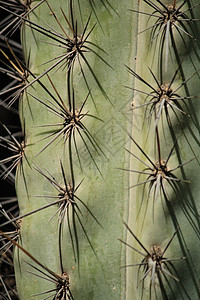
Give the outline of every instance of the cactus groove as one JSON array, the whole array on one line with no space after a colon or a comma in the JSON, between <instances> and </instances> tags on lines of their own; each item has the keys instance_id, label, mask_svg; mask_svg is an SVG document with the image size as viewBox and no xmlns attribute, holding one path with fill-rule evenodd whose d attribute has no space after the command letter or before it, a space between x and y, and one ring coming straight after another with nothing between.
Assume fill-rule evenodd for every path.
<instances>
[{"instance_id":1,"label":"cactus groove","mask_svg":"<svg viewBox=\"0 0 200 300\"><path fill-rule=\"evenodd\" d=\"M200 254L199 250L200 228L199 148L200 144L199 125L200 108L199 99L200 42L199 38L200 22L200 8L198 0L94 0L65 0L17 1L0 1L0 10L10 16L1 23L0 34L6 36L5 49L0 49L1 54L7 62L0 70L4 74L16 80L11 86L1 91L1 105L16 114L17 104L23 137L18 138L9 128L9 124L1 124L5 135L0 136L0 145L13 153L0 159L1 176L5 181L14 178L19 210L14 216L7 213L1 199L1 255L6 255L13 247L13 259L17 291L16 299L99 300L162 300L183 299L200 300ZM9 42L16 30L20 30L25 63L18 58ZM4 276L0 276L4 299L10 299L11 292L4 282ZM14 231L9 232L11 225Z\"/></svg>"}]
</instances>

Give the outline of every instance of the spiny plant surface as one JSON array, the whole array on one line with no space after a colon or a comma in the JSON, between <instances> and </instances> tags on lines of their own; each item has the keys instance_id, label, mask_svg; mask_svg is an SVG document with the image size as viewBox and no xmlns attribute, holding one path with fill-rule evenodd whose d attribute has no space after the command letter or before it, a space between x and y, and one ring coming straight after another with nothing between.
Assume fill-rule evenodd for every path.
<instances>
[{"instance_id":1,"label":"spiny plant surface","mask_svg":"<svg viewBox=\"0 0 200 300\"><path fill-rule=\"evenodd\" d=\"M200 299L199 280L199 244L200 232L199 209L199 84L199 21L200 14L198 1L167 1L163 0L121 1L60 0L56 1L33 1L26 9L31 13L25 14L0 0L0 8L10 13L11 20L21 26L21 38L27 67L22 66L26 73L25 81L13 95L5 101L10 106L20 94L19 112L24 140L18 141L3 124L7 137L0 137L1 146L18 152L17 156L0 160L1 166L10 161L3 174L9 176L17 164L15 182L20 215L12 221L22 220L15 236L2 232L2 238L15 246L14 266L19 299L65 299L69 300L88 299L124 299L128 300L145 299ZM10 28L7 23L1 33ZM12 223L8 220L4 225Z\"/></svg>"}]
</instances>

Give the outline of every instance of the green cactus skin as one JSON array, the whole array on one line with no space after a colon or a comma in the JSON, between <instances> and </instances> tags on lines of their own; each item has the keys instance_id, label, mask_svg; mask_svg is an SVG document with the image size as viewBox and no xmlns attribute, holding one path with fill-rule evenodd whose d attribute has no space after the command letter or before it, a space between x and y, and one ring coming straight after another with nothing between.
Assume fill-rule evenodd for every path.
<instances>
[{"instance_id":1,"label":"green cactus skin","mask_svg":"<svg viewBox=\"0 0 200 300\"><path fill-rule=\"evenodd\" d=\"M174 294L167 290L167 296L163 295L158 296L158 299L167 297L167 299L179 299L181 291L184 299L199 299L198 276L199 270L192 253L194 250L197 256L198 251L194 249L199 234L198 203L191 187L196 180L196 174L193 181L192 172L193 168L198 168L197 159L174 171L174 175L178 178L188 179L190 184L181 182L181 190L174 189L163 179L167 193L167 200L162 190L155 198L152 191L150 197L148 197L149 189L146 183L145 190L143 185L131 189L130 199L141 199L141 200L130 202L128 223L137 237L149 251L154 244L159 245L163 249L177 227L181 228L167 250L166 256L167 258L186 256L186 261L180 260L174 263L178 273L179 283L177 286L175 281L168 277ZM139 143L143 150L154 163L159 160L157 134L159 134L160 146L160 160L166 160L173 146L177 142L178 146L174 149L168 162L169 169L173 169L194 157L198 152L198 146L194 140L196 129L191 117L190 118L182 113L177 111L178 120L174 114L172 109L168 108L171 122L171 127L167 122L164 110L157 126L157 133L155 127L155 119L153 115L151 118L151 126L147 119L144 123L144 111L140 107L141 114L138 113L139 107L133 115L133 139ZM194 66L198 66L198 60L194 51L190 49L189 54L185 46L192 42L188 36L182 40L176 32L173 37L176 41L176 50L179 55L177 60L172 45L170 49L172 57L168 56L168 68L166 73L165 64L165 58L161 65L163 69L155 62L160 60L158 48L161 43L160 39L150 42L151 48L149 47L150 29L144 33L140 33L138 40L137 64L134 70L138 74L149 84L155 89L159 89L155 80L147 68L151 69L159 83L169 84L175 73L180 61L182 70L178 73L171 86L172 90L176 89L186 79L195 72ZM136 79L135 84L134 106L136 107L146 102L146 96L136 90L149 93L153 91L140 81ZM187 80L187 86L182 88L176 93L181 96L190 95L198 95L198 90L194 86L195 79ZM198 114L198 102L195 99L186 101L190 116L192 116L194 111ZM132 142L132 148L131 152L140 159L152 167L150 163L144 156L136 145ZM144 164L133 157L131 164L131 169L141 171L145 168ZM127 257L128 264L138 263L141 259L137 253L132 251ZM130 181L132 185L147 179L147 175L137 176L132 171ZM131 283L131 277L136 283L137 279L137 274L133 268L128 268L127 273L126 280ZM139 23L139 32L145 28L145 21L147 17L141 13ZM146 3L142 3L139 10L148 13L152 12ZM129 289L130 295L138 292L136 285L129 283ZM147 300L149 293L149 282L147 282L147 289L143 291L143 298ZM192 218L189 212L191 203L194 214ZM143 50L149 48L148 54L141 55ZM133 237L129 236L128 243L133 244ZM169 1L162 1L163 4L168 5ZM177 8L182 2L180 1L176 3ZM183 286L186 287L186 292L182 290ZM126 299L133 299L131 295ZM196 269L194 272L193 263ZM153 64L151 58L154 57ZM137 125L144 124L143 127ZM160 75L162 71L162 80ZM150 22L148 26L152 26ZM141 206L142 198L143 202Z\"/></svg>"},{"instance_id":2,"label":"green cactus skin","mask_svg":"<svg viewBox=\"0 0 200 300\"><path fill-rule=\"evenodd\" d=\"M34 23L66 36L65 32L71 37L72 33L64 16L72 23L70 16L70 1L54 1L48 0L51 10L45 1L28 17L32 23L25 21L22 30L22 40L26 58L30 55L30 70L39 80L30 75L29 81L36 81L24 93L19 106L21 123L25 125L26 147L21 167L16 171L16 188L21 216L58 200L59 192L49 179L55 180L61 186L70 183L79 188L75 191L77 207L73 220L73 210L71 205L60 225L57 211L59 205L53 205L23 218L20 233L19 244L34 257L35 261L18 247L15 247L15 271L19 296L20 300L34 299L75 299L99 300L124 299L128 300L151 299L189 299L196 300L200 298L199 281L199 186L198 182L199 158L199 125L198 121L199 109L198 98L180 98L181 97L199 96L199 43L198 39L199 21L190 21L199 18L200 13L197 1L178 1L87 1L73 1L73 18L80 36L91 14L86 34L96 25L88 37L88 47L94 49L98 55L92 51L84 52L85 62L80 53L72 68L66 66L56 67L43 76L41 74L57 61L53 58L65 53L66 49L56 46L60 43L39 32L39 28ZM74 131L76 142L62 134L50 143L56 131L62 128L63 120L57 114L52 112L52 102L56 105L50 93L69 109L69 90L72 98L74 89L75 109L79 111L86 98L89 90L91 94L84 105L82 122L90 133L92 138L83 132L84 142L76 127ZM64 273L68 275L71 294L54 298L56 284L38 276L43 276L36 268L42 270L43 265L60 276ZM151 100L159 89L159 84L166 85L170 83L175 95L170 98L158 121L159 105L166 96L153 107L157 110L148 117L150 106L138 107ZM181 21L187 17L173 13L170 20L164 19L166 34L159 33L156 39L151 37L151 28L160 13L163 17L164 6L173 10L180 6L180 11L189 16L189 21ZM164 256L170 263L163 263L159 253L157 255L161 267L156 266L155 276L151 279L152 269L155 265L147 255L153 247L165 251ZM167 166L164 171L153 167L157 163L168 159ZM136 172L150 173L153 185L150 191L149 183L137 184L148 179L148 175ZM174 17L180 27L184 23L184 32L174 27ZM172 106L172 97L180 99ZM159 9L155 12L153 6L155 2ZM143 261L146 265L135 266ZM70 224L72 239L68 223L68 219ZM143 279L145 271L149 273ZM81 67L78 61L80 57Z\"/></svg>"}]
</instances>

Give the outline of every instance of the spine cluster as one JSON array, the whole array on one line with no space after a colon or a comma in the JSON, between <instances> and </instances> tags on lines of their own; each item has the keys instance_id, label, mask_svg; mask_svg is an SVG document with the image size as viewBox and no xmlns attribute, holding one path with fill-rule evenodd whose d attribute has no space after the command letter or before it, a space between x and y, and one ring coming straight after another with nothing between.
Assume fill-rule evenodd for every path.
<instances>
[{"instance_id":1,"label":"spine cluster","mask_svg":"<svg viewBox=\"0 0 200 300\"><path fill-rule=\"evenodd\" d=\"M1 198L0 248L3 268L10 263L10 272L13 272L13 255L17 288L9 289L8 276L0 271L0 294L5 299L42 299L69 300L88 299L100 300L122 299L131 300L190 299L195 300L200 298L199 282L198 243L200 236L198 176L191 173L198 172L199 126L198 113L199 49L198 2L187 0L145 0L139 1L83 0L53 1L49 0L31 1L0 1L0 11L8 15L0 24L0 33L4 41L0 53L4 61L0 71L13 80L1 90L1 106L18 115L21 123L21 133L15 133L1 121L3 133L0 137L0 146L12 154L0 158L1 177L15 184L17 196L11 199ZM24 57L20 60L17 56L20 46L12 38L17 30L21 31Z\"/></svg>"}]
</instances>

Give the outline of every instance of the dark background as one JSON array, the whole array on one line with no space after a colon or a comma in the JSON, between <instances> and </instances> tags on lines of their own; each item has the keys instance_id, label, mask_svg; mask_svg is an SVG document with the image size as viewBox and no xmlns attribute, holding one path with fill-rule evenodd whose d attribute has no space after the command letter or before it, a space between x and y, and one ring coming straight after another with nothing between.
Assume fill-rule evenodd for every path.
<instances>
[{"instance_id":1,"label":"dark background","mask_svg":"<svg viewBox=\"0 0 200 300\"><path fill-rule=\"evenodd\" d=\"M10 131L15 133L20 131L20 125L19 118L17 114L12 112L0 105L0 122L8 127ZM8 179L4 180L0 177L0 204L3 200L2 197L12 196L11 197L15 196L15 190L13 181ZM23 60L22 48L18 47L13 47L12 45L16 43L20 44L20 30L17 30L13 35L7 39L9 43L12 47L15 53L20 60ZM0 35L0 48L15 62L13 57L9 49L6 44L4 35ZM13 80L8 76L0 71L0 91ZM11 155L11 152L1 146L0 149L0 160L1 160ZM10 64L1 52L0 54L0 67L6 68L3 62ZM0 24L2 24L2 21L7 17L7 13L0 9ZM0 136L6 136L7 134L0 123ZM4 101L9 94L6 94L6 96L0 96L0 101ZM16 101L14 108L18 109L18 101ZM9 205L2 206L7 210L9 207ZM0 32L2 28L0 25ZM1 218L0 221L1 223Z\"/></svg>"}]
</instances>

